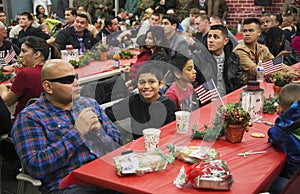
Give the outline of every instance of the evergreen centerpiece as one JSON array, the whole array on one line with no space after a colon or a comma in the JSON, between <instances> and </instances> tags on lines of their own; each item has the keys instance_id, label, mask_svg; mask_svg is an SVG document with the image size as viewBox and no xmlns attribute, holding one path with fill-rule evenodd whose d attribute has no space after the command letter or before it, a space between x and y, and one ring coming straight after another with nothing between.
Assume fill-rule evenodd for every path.
<instances>
[{"instance_id":1,"label":"evergreen centerpiece","mask_svg":"<svg viewBox=\"0 0 300 194\"><path fill-rule=\"evenodd\" d=\"M248 131L247 125L248 127L251 118L249 113L243 109L239 103L233 104L235 103L228 103L225 107L221 107L220 110L219 110L224 119L224 132L226 140L232 143L236 143L241 142L243 137L244 131Z\"/></svg>"},{"instance_id":2,"label":"evergreen centerpiece","mask_svg":"<svg viewBox=\"0 0 300 194\"><path fill-rule=\"evenodd\" d=\"M104 53L109 51L109 46L106 44L101 44L103 43L100 44L96 46L96 50L100 53Z\"/></svg>"},{"instance_id":3,"label":"evergreen centerpiece","mask_svg":"<svg viewBox=\"0 0 300 194\"><path fill-rule=\"evenodd\" d=\"M293 81L293 77L289 74L281 71L279 71L275 72L272 76L271 74L271 79L274 84L274 92L275 94L279 94L280 91L282 87L292 82Z\"/></svg>"},{"instance_id":4,"label":"evergreen centerpiece","mask_svg":"<svg viewBox=\"0 0 300 194\"><path fill-rule=\"evenodd\" d=\"M3 68L5 66L1 66L0 69L0 82L5 81L9 79L10 79L11 75L12 74L4 74L3 71L4 71Z\"/></svg>"},{"instance_id":5,"label":"evergreen centerpiece","mask_svg":"<svg viewBox=\"0 0 300 194\"><path fill-rule=\"evenodd\" d=\"M277 107L279 102L279 96L278 94L274 94L274 98L273 96L272 98L270 94L269 97L264 99L264 103L263 110L264 113L269 113L273 114L277 111Z\"/></svg>"},{"instance_id":6,"label":"evergreen centerpiece","mask_svg":"<svg viewBox=\"0 0 300 194\"><path fill-rule=\"evenodd\" d=\"M204 130L200 130L196 129L198 127L194 125L193 130L192 139L200 139L209 140L216 139L225 134L226 139L231 142L238 142L239 140L240 139L231 141L230 134L232 125L233 126L238 126L240 134L241 135L243 135L244 131L248 131L247 125L248 126L251 118L248 112L246 111L242 108L240 103L229 103L225 105L227 106L220 106L217 111L216 114L216 118L214 122L213 123L212 127L208 127L207 125L204 125ZM242 138L241 136L240 140L240 142Z\"/></svg>"},{"instance_id":7,"label":"evergreen centerpiece","mask_svg":"<svg viewBox=\"0 0 300 194\"><path fill-rule=\"evenodd\" d=\"M224 120L225 126L224 125L225 129L228 125L242 125L247 126L250 120L250 116L249 113L242 108L240 103L229 103L225 105L227 106L226 107L222 106L219 107L218 111L221 116Z\"/></svg>"},{"instance_id":8,"label":"evergreen centerpiece","mask_svg":"<svg viewBox=\"0 0 300 194\"><path fill-rule=\"evenodd\" d=\"M289 75L290 74L280 71L278 71L274 73L273 76L272 80L275 86L279 86L282 87L286 85L287 84L291 83L293 81L293 77Z\"/></svg>"}]
</instances>

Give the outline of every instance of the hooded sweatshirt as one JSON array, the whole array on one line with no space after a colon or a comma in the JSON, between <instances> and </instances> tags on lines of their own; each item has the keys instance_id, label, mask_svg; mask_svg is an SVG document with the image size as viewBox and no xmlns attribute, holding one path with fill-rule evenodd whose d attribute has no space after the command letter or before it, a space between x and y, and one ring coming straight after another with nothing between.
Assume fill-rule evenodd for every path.
<instances>
[{"instance_id":1,"label":"hooded sweatshirt","mask_svg":"<svg viewBox=\"0 0 300 194\"><path fill-rule=\"evenodd\" d=\"M287 156L288 160L281 176L288 178L295 172L300 165L300 101L295 101L291 106L276 119L275 124L272 128L270 128L268 132L269 140L268 140L273 146L277 147L283 151Z\"/></svg>"}]
</instances>

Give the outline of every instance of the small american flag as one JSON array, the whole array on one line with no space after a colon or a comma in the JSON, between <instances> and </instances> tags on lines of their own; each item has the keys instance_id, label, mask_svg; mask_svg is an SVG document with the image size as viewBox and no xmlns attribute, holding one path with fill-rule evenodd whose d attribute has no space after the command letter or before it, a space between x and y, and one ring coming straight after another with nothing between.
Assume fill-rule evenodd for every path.
<instances>
[{"instance_id":1,"label":"small american flag","mask_svg":"<svg viewBox=\"0 0 300 194\"><path fill-rule=\"evenodd\" d=\"M4 59L6 64L9 64L12 59L16 56L16 54L12 46L11 48L7 54Z\"/></svg>"},{"instance_id":2,"label":"small american flag","mask_svg":"<svg viewBox=\"0 0 300 194\"><path fill-rule=\"evenodd\" d=\"M216 97L218 97L218 92L216 88L213 80L212 79L208 81L196 87L195 86L195 91L197 94L201 103L203 104L212 99Z\"/></svg>"},{"instance_id":3,"label":"small american flag","mask_svg":"<svg viewBox=\"0 0 300 194\"><path fill-rule=\"evenodd\" d=\"M262 63L265 73L265 74L269 74L274 72L282 70L282 56L278 56L273 59Z\"/></svg>"}]
</instances>

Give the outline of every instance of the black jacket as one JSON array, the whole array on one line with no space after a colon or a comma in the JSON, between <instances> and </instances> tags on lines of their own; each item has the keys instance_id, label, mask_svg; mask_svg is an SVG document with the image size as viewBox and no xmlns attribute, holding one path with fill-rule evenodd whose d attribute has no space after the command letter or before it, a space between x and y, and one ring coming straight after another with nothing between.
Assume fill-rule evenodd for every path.
<instances>
[{"instance_id":1,"label":"black jacket","mask_svg":"<svg viewBox=\"0 0 300 194\"><path fill-rule=\"evenodd\" d=\"M45 33L39 28L35 28L31 26L29 26L26 30L25 32L23 29L19 32L19 48L21 48L21 44L25 41L26 37L30 36L34 36L42 38L46 40L50 38L50 35L49 35Z\"/></svg>"},{"instance_id":2,"label":"black jacket","mask_svg":"<svg viewBox=\"0 0 300 194\"><path fill-rule=\"evenodd\" d=\"M121 45L119 41L117 40L118 36L123 32L120 30L119 30L116 32L112 33L112 34L107 31L105 27L101 29L97 36L98 40L102 41L103 35L107 36L106 37L106 44L111 46L120 47L121 47Z\"/></svg>"},{"instance_id":3,"label":"black jacket","mask_svg":"<svg viewBox=\"0 0 300 194\"><path fill-rule=\"evenodd\" d=\"M56 38L55 41L60 47L61 50L64 50L67 44L68 45L73 45L73 48L76 49L80 48L80 45L78 41L74 27L70 27L63 30L58 33ZM86 28L84 31L83 43L84 43L86 49L90 49L98 42L96 38L94 38L92 34Z\"/></svg>"},{"instance_id":4,"label":"black jacket","mask_svg":"<svg viewBox=\"0 0 300 194\"><path fill-rule=\"evenodd\" d=\"M242 71L240 63L239 56L233 52L231 41L229 41L227 45L224 48L225 57L223 74L223 78L225 83L226 91L227 94L239 88L244 85L244 83L242 79Z\"/></svg>"},{"instance_id":5,"label":"black jacket","mask_svg":"<svg viewBox=\"0 0 300 194\"><path fill-rule=\"evenodd\" d=\"M197 73L196 80L193 84L195 87L209 80L213 79L216 84L217 82L217 64L213 56L209 52L203 44L199 43L193 46L193 52L192 56L195 65L195 69ZM225 57L223 73L223 77L227 94L240 87L244 85L242 78L242 71L239 60L239 56L232 52L232 44L230 40L224 48Z\"/></svg>"},{"instance_id":6,"label":"black jacket","mask_svg":"<svg viewBox=\"0 0 300 194\"><path fill-rule=\"evenodd\" d=\"M175 120L175 111L177 111L177 106L175 102L166 96L162 96L156 101L150 104L144 101L143 97L139 94L135 94L125 98L111 107L106 108L105 111L107 115L113 122L117 120L122 120L131 117L131 130L135 139L142 136L142 130L151 127L158 128L174 120Z\"/></svg>"}]
</instances>

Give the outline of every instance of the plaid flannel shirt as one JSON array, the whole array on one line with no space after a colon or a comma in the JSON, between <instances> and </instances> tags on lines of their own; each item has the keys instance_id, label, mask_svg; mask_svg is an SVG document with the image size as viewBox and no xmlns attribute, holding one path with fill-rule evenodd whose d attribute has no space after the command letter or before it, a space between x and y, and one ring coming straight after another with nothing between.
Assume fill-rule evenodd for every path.
<instances>
[{"instance_id":1,"label":"plaid flannel shirt","mask_svg":"<svg viewBox=\"0 0 300 194\"><path fill-rule=\"evenodd\" d=\"M98 153L91 145L95 146L95 137L100 137L96 143L102 143L108 152L114 149L122 143L122 137L96 101L89 98L80 98L74 101L72 108L69 110L63 110L52 105L46 98L43 92L38 101L24 109L17 117L11 134L19 157L21 160L22 164L30 175L41 180L43 184L42 190L50 191L59 189L58 185L61 180L73 170L91 161L106 153L104 152ZM93 139L89 139L89 134L83 137L78 130L74 127L75 121L80 112L86 108L91 108L95 112L102 124L101 129L93 135Z\"/></svg>"}]
</instances>

